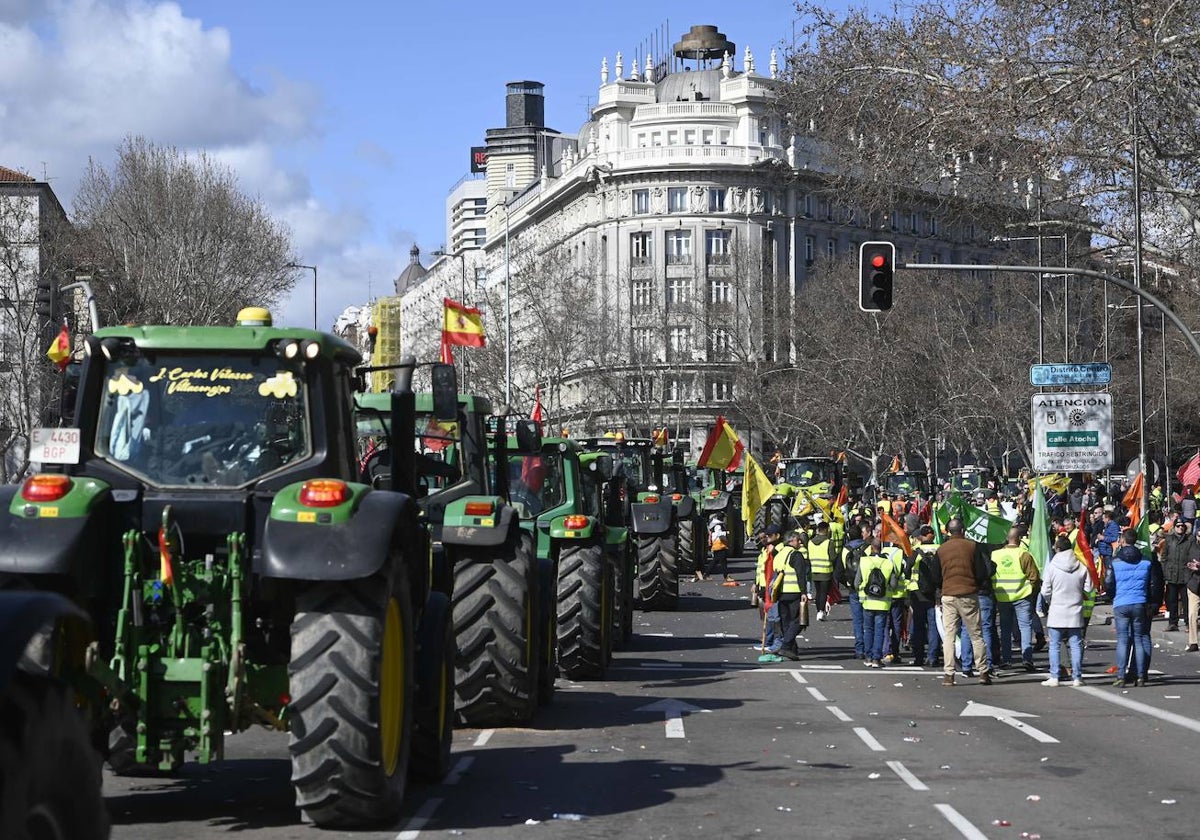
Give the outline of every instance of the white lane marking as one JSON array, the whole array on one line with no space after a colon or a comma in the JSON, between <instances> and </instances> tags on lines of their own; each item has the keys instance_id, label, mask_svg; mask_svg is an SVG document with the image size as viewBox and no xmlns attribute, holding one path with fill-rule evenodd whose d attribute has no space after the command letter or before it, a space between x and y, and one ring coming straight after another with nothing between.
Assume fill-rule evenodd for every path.
<instances>
[{"instance_id":1,"label":"white lane marking","mask_svg":"<svg viewBox=\"0 0 1200 840\"><path fill-rule=\"evenodd\" d=\"M665 719L665 734L667 738L676 738L681 739L686 737L685 730L682 718L683 714L699 712L709 713L710 711L676 699L664 699L640 707L634 710L638 712L651 712L660 711L664 713Z\"/></svg>"},{"instance_id":2,"label":"white lane marking","mask_svg":"<svg viewBox=\"0 0 1200 840\"><path fill-rule=\"evenodd\" d=\"M868 747L873 751L886 751L886 748L864 727L854 727L853 730Z\"/></svg>"},{"instance_id":3,"label":"white lane marking","mask_svg":"<svg viewBox=\"0 0 1200 840\"><path fill-rule=\"evenodd\" d=\"M806 689L815 700L819 702L828 702L828 699L816 687L810 686Z\"/></svg>"},{"instance_id":4,"label":"white lane marking","mask_svg":"<svg viewBox=\"0 0 1200 840\"><path fill-rule=\"evenodd\" d=\"M1200 733L1200 721L1154 707L1112 692L1092 687L1082 687L1077 690L1111 703L1125 707L1196 732Z\"/></svg>"},{"instance_id":5,"label":"white lane marking","mask_svg":"<svg viewBox=\"0 0 1200 840\"><path fill-rule=\"evenodd\" d=\"M803 664L799 666L804 670L823 671L839 671L844 670L844 666L833 664Z\"/></svg>"},{"instance_id":6,"label":"white lane marking","mask_svg":"<svg viewBox=\"0 0 1200 840\"><path fill-rule=\"evenodd\" d=\"M855 637L852 635L834 635L832 638L836 640L854 640Z\"/></svg>"},{"instance_id":7,"label":"white lane marking","mask_svg":"<svg viewBox=\"0 0 1200 840\"><path fill-rule=\"evenodd\" d=\"M838 707L833 705L825 707L839 720L843 722L852 722L853 719Z\"/></svg>"},{"instance_id":8,"label":"white lane marking","mask_svg":"<svg viewBox=\"0 0 1200 840\"><path fill-rule=\"evenodd\" d=\"M660 637L673 638L674 634L671 632L659 632L655 633L644 633L638 634L643 636Z\"/></svg>"},{"instance_id":9,"label":"white lane marking","mask_svg":"<svg viewBox=\"0 0 1200 840\"><path fill-rule=\"evenodd\" d=\"M792 675L793 679L802 685L807 685L807 679L800 672L793 670L787 671Z\"/></svg>"},{"instance_id":10,"label":"white lane marking","mask_svg":"<svg viewBox=\"0 0 1200 840\"><path fill-rule=\"evenodd\" d=\"M907 783L910 788L917 791L929 791L928 786L919 779L900 762L895 760L886 762L888 767L892 769L897 775L900 778Z\"/></svg>"},{"instance_id":11,"label":"white lane marking","mask_svg":"<svg viewBox=\"0 0 1200 840\"><path fill-rule=\"evenodd\" d=\"M451 771L445 778L442 783L445 785L453 785L458 783L473 763L475 759L473 756L463 756L454 766Z\"/></svg>"},{"instance_id":12,"label":"white lane marking","mask_svg":"<svg viewBox=\"0 0 1200 840\"><path fill-rule=\"evenodd\" d=\"M960 833L966 840L987 840L986 836L952 806L948 804L935 804L935 806L942 814Z\"/></svg>"},{"instance_id":13,"label":"white lane marking","mask_svg":"<svg viewBox=\"0 0 1200 840\"><path fill-rule=\"evenodd\" d=\"M741 638L738 634L722 632L716 633L708 633L704 634L704 638L728 638L737 639Z\"/></svg>"},{"instance_id":14,"label":"white lane marking","mask_svg":"<svg viewBox=\"0 0 1200 840\"><path fill-rule=\"evenodd\" d=\"M645 669L661 669L684 668L684 663L672 663L664 662L662 663L640 663L638 667Z\"/></svg>"},{"instance_id":15,"label":"white lane marking","mask_svg":"<svg viewBox=\"0 0 1200 840\"><path fill-rule=\"evenodd\" d=\"M443 800L439 798L432 798L423 803L402 831L397 835L396 840L417 840L421 832Z\"/></svg>"},{"instance_id":16,"label":"white lane marking","mask_svg":"<svg viewBox=\"0 0 1200 840\"><path fill-rule=\"evenodd\" d=\"M485 729L479 733L474 743L474 747L481 747L485 746L494 734L496 730L492 729Z\"/></svg>"}]
</instances>

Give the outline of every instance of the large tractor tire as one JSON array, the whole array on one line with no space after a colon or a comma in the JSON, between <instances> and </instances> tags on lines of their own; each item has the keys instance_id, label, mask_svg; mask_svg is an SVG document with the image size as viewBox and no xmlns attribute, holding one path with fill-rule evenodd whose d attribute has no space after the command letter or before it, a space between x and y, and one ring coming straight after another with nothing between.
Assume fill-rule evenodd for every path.
<instances>
[{"instance_id":1,"label":"large tractor tire","mask_svg":"<svg viewBox=\"0 0 1200 840\"><path fill-rule=\"evenodd\" d=\"M746 548L746 542L745 525L741 518L741 509L731 504L726 511L725 520L729 535L728 557L732 558L744 555Z\"/></svg>"},{"instance_id":2,"label":"large tractor tire","mask_svg":"<svg viewBox=\"0 0 1200 840\"><path fill-rule=\"evenodd\" d=\"M630 554L633 550L632 543L626 542L620 546L618 554L612 558L614 586L612 618L614 647L620 647L632 640L633 632L634 588L635 575L632 571Z\"/></svg>"},{"instance_id":3,"label":"large tractor tire","mask_svg":"<svg viewBox=\"0 0 1200 840\"><path fill-rule=\"evenodd\" d=\"M0 701L0 837L10 840L106 840L109 836L109 821L101 793L100 757L94 752L82 714L73 704L71 690L55 681L16 671Z\"/></svg>"},{"instance_id":4,"label":"large tractor tire","mask_svg":"<svg viewBox=\"0 0 1200 840\"><path fill-rule=\"evenodd\" d=\"M413 615L405 576L397 569L390 578L380 574L366 580L320 583L300 591L291 631L290 690L290 751L298 806L313 823L324 828L355 828L388 823L396 819L403 802L412 744L415 667Z\"/></svg>"},{"instance_id":5,"label":"large tractor tire","mask_svg":"<svg viewBox=\"0 0 1200 840\"><path fill-rule=\"evenodd\" d=\"M678 579L676 538L673 532L651 537L638 536L637 540L638 562L638 597L641 610L675 610L678 605Z\"/></svg>"},{"instance_id":6,"label":"large tractor tire","mask_svg":"<svg viewBox=\"0 0 1200 840\"><path fill-rule=\"evenodd\" d=\"M756 513L754 521L753 535L758 536L769 526L777 526L783 534L794 521L790 515L788 505L783 499L773 498L767 500Z\"/></svg>"},{"instance_id":7,"label":"large tractor tire","mask_svg":"<svg viewBox=\"0 0 1200 840\"><path fill-rule=\"evenodd\" d=\"M602 679L611 649L613 583L610 563L600 544L565 544L560 552L557 597L558 663L564 676L571 680Z\"/></svg>"},{"instance_id":8,"label":"large tractor tire","mask_svg":"<svg viewBox=\"0 0 1200 840\"><path fill-rule=\"evenodd\" d=\"M557 573L551 561L534 560L539 570L538 583L538 601L541 619L539 641L542 656L538 680L538 705L548 705L553 701L559 669L557 659L558 655L557 616ZM532 539L523 535L529 554L533 556L535 551Z\"/></svg>"},{"instance_id":9,"label":"large tractor tire","mask_svg":"<svg viewBox=\"0 0 1200 840\"><path fill-rule=\"evenodd\" d=\"M696 535L696 529L694 519L690 518L678 520L678 543L677 566L678 573L682 575L692 574L703 569L697 563L697 553L698 547Z\"/></svg>"},{"instance_id":10,"label":"large tractor tire","mask_svg":"<svg viewBox=\"0 0 1200 840\"><path fill-rule=\"evenodd\" d=\"M458 648L456 656L456 717L465 726L503 725L528 721L536 710L541 659L538 596L537 562L526 536L513 533L500 549L491 553L461 551L456 558L453 603L454 633Z\"/></svg>"},{"instance_id":11,"label":"large tractor tire","mask_svg":"<svg viewBox=\"0 0 1200 840\"><path fill-rule=\"evenodd\" d=\"M455 644L453 622L450 600L443 592L430 593L417 634L417 678L412 755L409 774L415 779L426 782L440 782L450 770L454 716Z\"/></svg>"}]
</instances>

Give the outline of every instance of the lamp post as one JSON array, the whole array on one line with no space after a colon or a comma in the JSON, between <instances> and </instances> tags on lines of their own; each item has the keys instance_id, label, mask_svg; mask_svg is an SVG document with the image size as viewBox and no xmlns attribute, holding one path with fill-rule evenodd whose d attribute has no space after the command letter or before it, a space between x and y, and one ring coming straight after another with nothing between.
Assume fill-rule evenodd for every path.
<instances>
[{"instance_id":1,"label":"lamp post","mask_svg":"<svg viewBox=\"0 0 1200 840\"><path fill-rule=\"evenodd\" d=\"M311 270L313 274L313 329L317 330L318 318L317 306L318 302L317 294L318 284L317 286L318 271L317 266L313 265L295 264L289 264L284 267L290 268Z\"/></svg>"},{"instance_id":2,"label":"lamp post","mask_svg":"<svg viewBox=\"0 0 1200 840\"><path fill-rule=\"evenodd\" d=\"M1042 244L1045 239L1062 240L1063 256L1063 268L1068 266L1068 235L1064 234L1042 235L1033 236L1003 237L993 237L992 242L1038 241L1038 264L1040 268L1043 264ZM1069 275L1063 274L1063 285L1064 363L1069 362L1069 331L1068 287ZM1042 275L1039 274L1038 295L1038 315L1039 321L1038 332L1039 364L1044 363L1044 345L1043 290Z\"/></svg>"},{"instance_id":3,"label":"lamp post","mask_svg":"<svg viewBox=\"0 0 1200 840\"><path fill-rule=\"evenodd\" d=\"M509 223L509 214L508 203L506 200L503 206L505 217L505 233L504 256L505 275L504 284L504 331L505 353L505 387L504 392L506 405L511 406L512 374L511 335L510 254Z\"/></svg>"}]
</instances>

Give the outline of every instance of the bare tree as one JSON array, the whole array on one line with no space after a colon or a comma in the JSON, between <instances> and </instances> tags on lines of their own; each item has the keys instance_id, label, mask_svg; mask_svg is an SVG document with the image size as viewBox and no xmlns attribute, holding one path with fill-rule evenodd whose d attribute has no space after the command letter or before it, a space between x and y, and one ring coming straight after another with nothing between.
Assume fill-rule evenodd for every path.
<instances>
[{"instance_id":1,"label":"bare tree","mask_svg":"<svg viewBox=\"0 0 1200 840\"><path fill-rule=\"evenodd\" d=\"M140 137L126 139L111 172L92 159L77 193L74 208L86 261L111 282L95 289L105 321L168 324L229 324L243 305L273 306L295 284L295 275L287 264L296 262L288 229L270 215L261 201L241 193L235 173L202 153L189 155L171 147L160 147Z\"/></svg>"}]
</instances>

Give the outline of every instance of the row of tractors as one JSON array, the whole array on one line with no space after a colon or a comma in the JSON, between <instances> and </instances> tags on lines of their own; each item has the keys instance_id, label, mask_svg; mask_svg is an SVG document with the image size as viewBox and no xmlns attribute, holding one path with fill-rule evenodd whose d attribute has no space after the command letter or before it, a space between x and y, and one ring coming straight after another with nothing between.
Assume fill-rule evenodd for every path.
<instances>
[{"instance_id":1,"label":"row of tractors","mask_svg":"<svg viewBox=\"0 0 1200 840\"><path fill-rule=\"evenodd\" d=\"M719 510L736 524L735 498L720 475L696 483L681 462L644 440L544 438L535 422L495 412L484 398L458 393L453 366L430 365L431 392L414 393L412 358L394 367L394 390L367 394L368 369L350 343L313 330L273 328L265 310L247 310L236 327L117 327L84 337L74 405L61 427L36 434L31 458L45 470L0 492L0 763L0 837L88 840L109 835L100 790L100 756L119 774L172 773L186 761L213 762L224 757L226 735L259 726L287 733L297 806L317 826L343 828L388 824L400 813L409 779L438 780L449 771L453 727L521 724L552 699L557 675L576 680L601 678L615 649L632 638L634 609L674 609L681 577L704 560L707 513Z\"/></svg>"}]
</instances>

